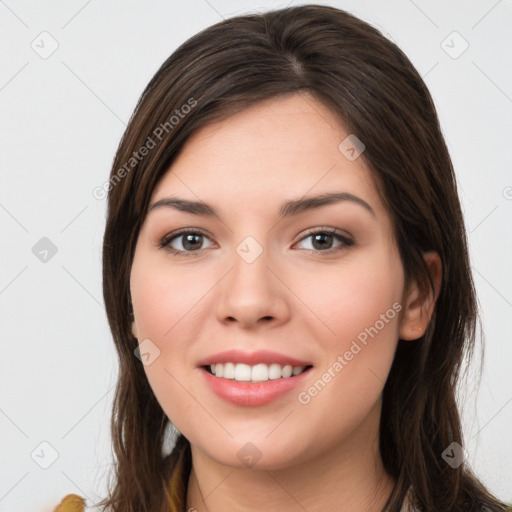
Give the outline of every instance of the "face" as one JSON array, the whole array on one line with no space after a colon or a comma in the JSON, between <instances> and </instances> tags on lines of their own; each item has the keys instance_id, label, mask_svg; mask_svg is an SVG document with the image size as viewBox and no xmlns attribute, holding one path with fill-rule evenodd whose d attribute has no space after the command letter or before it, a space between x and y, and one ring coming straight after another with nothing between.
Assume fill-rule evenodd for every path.
<instances>
[{"instance_id":1,"label":"face","mask_svg":"<svg viewBox=\"0 0 512 512\"><path fill-rule=\"evenodd\" d=\"M281 468L307 461L331 450L344 449L375 435L380 415L380 397L391 365L401 328L401 310L404 297L404 273L393 234L390 216L383 206L369 171L353 140L325 106L307 95L293 95L260 103L221 122L200 129L190 139L154 191L149 212L139 234L131 274L131 288L135 335L149 354L144 367L152 389L170 420L203 457L235 468L256 464L262 468Z\"/></svg>"}]
</instances>

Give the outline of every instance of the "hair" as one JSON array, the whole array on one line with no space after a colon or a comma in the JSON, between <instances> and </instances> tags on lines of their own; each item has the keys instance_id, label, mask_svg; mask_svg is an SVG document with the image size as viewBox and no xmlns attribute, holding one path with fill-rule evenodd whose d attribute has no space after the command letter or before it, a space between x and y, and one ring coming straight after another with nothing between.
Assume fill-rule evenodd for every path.
<instances>
[{"instance_id":1,"label":"hair","mask_svg":"<svg viewBox=\"0 0 512 512\"><path fill-rule=\"evenodd\" d=\"M442 261L442 284L431 321L423 336L415 342L400 340L384 390L380 426L380 451L385 469L397 482L383 510L398 512L409 489L421 511L507 511L506 505L492 496L465 463L453 468L443 460L442 453L453 441L463 446L461 422L456 400L456 389L462 362L472 354L478 317L463 220L452 163L442 135L434 103L420 75L402 51L376 29L347 12L328 6L305 5L227 19L206 29L187 40L163 64L143 91L115 155L108 188L108 208L103 247L103 294L120 367L110 424L115 458L113 484L109 481L109 496L99 504L116 512L185 511L187 484L191 468L190 443L179 431L172 451L165 456L163 448L170 421L154 395L139 359L133 356L138 344L130 329L133 318L129 280L136 243L155 186L170 167L188 138L198 129L265 100L306 93L329 108L343 126L365 143L363 158L378 185L378 190L393 222L394 233L407 282L414 278L425 294L435 292L423 254L435 250Z\"/></svg>"}]
</instances>

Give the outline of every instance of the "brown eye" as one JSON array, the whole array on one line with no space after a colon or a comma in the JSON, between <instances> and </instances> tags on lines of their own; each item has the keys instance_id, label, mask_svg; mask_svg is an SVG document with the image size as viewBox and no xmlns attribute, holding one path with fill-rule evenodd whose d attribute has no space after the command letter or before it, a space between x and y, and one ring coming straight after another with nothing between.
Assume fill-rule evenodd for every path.
<instances>
[{"instance_id":1,"label":"brown eye","mask_svg":"<svg viewBox=\"0 0 512 512\"><path fill-rule=\"evenodd\" d=\"M321 233L312 235L312 246L316 249L321 250L330 249L334 241L334 237L330 234Z\"/></svg>"},{"instance_id":2,"label":"brown eye","mask_svg":"<svg viewBox=\"0 0 512 512\"><path fill-rule=\"evenodd\" d=\"M172 234L164 238L161 242L161 247L169 250L174 253L185 253L189 252L192 253L200 250L204 248L203 245L205 241L209 241L208 237L202 233L197 231L192 231L182 231L176 234Z\"/></svg>"},{"instance_id":3,"label":"brown eye","mask_svg":"<svg viewBox=\"0 0 512 512\"><path fill-rule=\"evenodd\" d=\"M191 251L196 250L201 247L203 240L203 235L197 234L189 234L187 235L182 235L177 239L182 238L182 242L181 243L182 247L186 250L190 250Z\"/></svg>"},{"instance_id":4,"label":"brown eye","mask_svg":"<svg viewBox=\"0 0 512 512\"><path fill-rule=\"evenodd\" d=\"M303 249L324 253L329 252L333 252L350 246L354 244L352 239L333 230L321 230L309 233L307 236L303 237L299 243L309 241Z\"/></svg>"}]
</instances>

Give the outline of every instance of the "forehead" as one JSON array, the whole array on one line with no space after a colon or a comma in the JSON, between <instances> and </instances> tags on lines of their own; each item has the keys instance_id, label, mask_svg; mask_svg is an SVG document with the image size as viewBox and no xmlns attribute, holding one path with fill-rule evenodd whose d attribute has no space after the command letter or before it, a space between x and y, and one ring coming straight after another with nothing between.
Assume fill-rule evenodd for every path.
<instances>
[{"instance_id":1,"label":"forehead","mask_svg":"<svg viewBox=\"0 0 512 512\"><path fill-rule=\"evenodd\" d=\"M260 102L224 120L199 129L187 140L180 153L160 182L153 193L152 203L171 194L190 199L216 203L220 206L231 204L250 204L252 208L267 208L274 202L281 203L284 198L298 198L302 196L336 191L356 194L372 204L377 211L381 205L369 170L362 158L348 158L345 150L353 137L326 106L309 95L302 93Z\"/></svg>"}]
</instances>

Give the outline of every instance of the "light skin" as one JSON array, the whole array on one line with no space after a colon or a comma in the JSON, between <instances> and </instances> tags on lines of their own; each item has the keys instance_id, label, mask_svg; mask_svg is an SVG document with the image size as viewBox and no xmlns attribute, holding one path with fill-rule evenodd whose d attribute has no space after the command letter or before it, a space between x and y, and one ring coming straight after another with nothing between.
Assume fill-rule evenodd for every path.
<instances>
[{"instance_id":1,"label":"light skin","mask_svg":"<svg viewBox=\"0 0 512 512\"><path fill-rule=\"evenodd\" d=\"M219 216L198 215L163 206L149 212L139 233L130 281L134 316L134 333L140 342L149 338L161 353L145 370L152 389L168 417L191 443L193 466L188 486L187 507L200 511L304 511L344 510L354 512L380 511L395 483L384 471L378 448L381 396L399 338L414 341L424 333L432 314L436 296L422 294L414 282L406 283L389 213L385 210L363 157L350 161L337 147L349 134L326 106L303 93L261 102L221 122L201 128L192 136L154 191L150 205L171 197L208 203ZM234 348L250 352L262 349L280 352L312 363L306 383L268 404L255 407L235 406L216 395L206 384L197 362L209 355ZM298 392L306 391L347 352L358 335L393 308L393 304L402 306L367 343L307 404L299 403ZM279 212L283 202L342 191L345 199L280 218ZM250 235L263 252L249 264L236 248ZM258 448L259 460L250 468L236 455L249 442ZM424 255L438 291L440 287L441 264L435 252ZM186 227L201 231L204 237L189 238L169 235ZM163 238L182 256L159 246ZM327 227L342 235L324 234Z\"/></svg>"}]
</instances>

